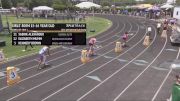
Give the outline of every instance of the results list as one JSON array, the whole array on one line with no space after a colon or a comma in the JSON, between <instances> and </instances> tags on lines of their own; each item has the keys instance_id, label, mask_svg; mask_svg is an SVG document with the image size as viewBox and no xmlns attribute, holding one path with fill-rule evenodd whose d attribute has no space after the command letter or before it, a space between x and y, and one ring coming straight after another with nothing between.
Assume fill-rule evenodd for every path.
<instances>
[{"instance_id":1,"label":"results list","mask_svg":"<svg viewBox=\"0 0 180 101\"><path fill-rule=\"evenodd\" d=\"M86 45L86 24L84 23L71 23L61 24L63 23L55 24L40 24L18 23L14 23L12 29L14 30L12 34L12 45L30 45L28 44L35 45Z\"/></svg>"}]
</instances>

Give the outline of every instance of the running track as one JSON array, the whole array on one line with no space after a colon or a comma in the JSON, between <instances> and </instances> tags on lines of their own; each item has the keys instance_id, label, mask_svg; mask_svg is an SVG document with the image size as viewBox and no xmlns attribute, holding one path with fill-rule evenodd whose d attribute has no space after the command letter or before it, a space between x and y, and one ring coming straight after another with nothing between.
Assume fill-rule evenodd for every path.
<instances>
[{"instance_id":1,"label":"running track","mask_svg":"<svg viewBox=\"0 0 180 101\"><path fill-rule=\"evenodd\" d=\"M49 62L53 66L42 70L37 70L37 60L36 62L37 55L34 55L13 61L3 64L3 67L12 66L20 68L19 74L22 80L17 84L8 88L5 77L0 78L1 82L0 89L0 101L76 101L144 101L166 101L166 99L170 97L171 93L171 85L173 84L174 72L169 69L163 68L159 68L160 64L170 60L179 59L179 47L172 47L169 42L169 37L163 39L156 33L155 22L147 20L141 18L137 18L125 16L113 15L96 15L98 16L106 18L112 21L113 23L112 27L108 29L108 30L97 36L98 43L97 44L102 47L96 49L97 56L93 57L90 62L86 64L82 64L80 60L80 51L87 46L66 46L55 49L51 51L51 56L47 58ZM128 44L129 47L123 48L122 53L118 54L114 52L115 42L117 41L121 41L121 36L126 30L134 34L129 37ZM146 47L142 45L144 38L146 34L147 26L151 26L153 30L152 31L151 38L152 38L150 46ZM97 80L89 78L90 77L95 76Z\"/></svg>"}]
</instances>

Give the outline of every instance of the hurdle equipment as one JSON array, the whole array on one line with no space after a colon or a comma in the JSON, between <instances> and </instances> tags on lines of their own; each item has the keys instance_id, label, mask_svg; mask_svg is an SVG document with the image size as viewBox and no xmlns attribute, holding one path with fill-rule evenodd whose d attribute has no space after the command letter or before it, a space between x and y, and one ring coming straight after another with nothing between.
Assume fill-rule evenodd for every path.
<instances>
[{"instance_id":1,"label":"hurdle equipment","mask_svg":"<svg viewBox=\"0 0 180 101\"><path fill-rule=\"evenodd\" d=\"M167 36L167 30L163 30L161 36L161 38L166 38Z\"/></svg>"},{"instance_id":2,"label":"hurdle equipment","mask_svg":"<svg viewBox=\"0 0 180 101\"><path fill-rule=\"evenodd\" d=\"M116 53L120 53L122 50L122 46L121 42L116 42L115 51Z\"/></svg>"},{"instance_id":3,"label":"hurdle equipment","mask_svg":"<svg viewBox=\"0 0 180 101\"><path fill-rule=\"evenodd\" d=\"M6 72L7 70L7 85L10 86L19 82L20 80L20 76L18 75L15 67L7 67Z\"/></svg>"},{"instance_id":4,"label":"hurdle equipment","mask_svg":"<svg viewBox=\"0 0 180 101\"><path fill-rule=\"evenodd\" d=\"M150 40L149 36L146 35L146 36L143 43L144 46L149 46L150 44Z\"/></svg>"},{"instance_id":5,"label":"hurdle equipment","mask_svg":"<svg viewBox=\"0 0 180 101\"><path fill-rule=\"evenodd\" d=\"M86 50L82 50L81 53L81 62L83 63L87 63L89 59L88 51Z\"/></svg>"}]
</instances>

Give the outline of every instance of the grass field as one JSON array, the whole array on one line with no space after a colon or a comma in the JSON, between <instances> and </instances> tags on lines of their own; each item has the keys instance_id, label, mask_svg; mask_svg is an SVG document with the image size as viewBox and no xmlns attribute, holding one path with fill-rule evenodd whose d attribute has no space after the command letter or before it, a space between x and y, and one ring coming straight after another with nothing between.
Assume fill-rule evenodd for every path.
<instances>
[{"instance_id":1,"label":"grass field","mask_svg":"<svg viewBox=\"0 0 180 101\"><path fill-rule=\"evenodd\" d=\"M10 59L14 59L18 57L34 53L38 52L39 50L42 46L34 46L35 48L29 51L22 52L22 51L24 48L24 46L12 46L12 42L11 35L4 35L8 33L6 32L1 32L0 35L0 40L5 40L6 42L6 46L4 47L0 47L0 49L1 49L5 50L3 51L6 57L6 58ZM82 21L79 23L86 23L87 25L87 37L93 36L98 34L104 31L112 25L111 21L110 21L106 19L95 17L88 17L87 16L86 21ZM8 16L8 20L11 27L12 23L78 23L77 21L65 20L56 20L58 21L47 19L39 19L39 18L32 20L32 18L21 18L17 19L16 17L12 16ZM4 16L2 16L3 25L6 26L7 24L6 17ZM89 31L93 29L95 29L95 32L91 32ZM58 46L54 46L52 47L56 47ZM27 48L31 49L30 47Z\"/></svg>"}]
</instances>

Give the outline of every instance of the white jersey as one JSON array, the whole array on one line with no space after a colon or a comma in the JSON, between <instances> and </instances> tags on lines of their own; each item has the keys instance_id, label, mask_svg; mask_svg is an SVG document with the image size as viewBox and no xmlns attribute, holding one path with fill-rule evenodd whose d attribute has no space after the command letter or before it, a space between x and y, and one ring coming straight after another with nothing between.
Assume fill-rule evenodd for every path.
<instances>
[{"instance_id":1,"label":"white jersey","mask_svg":"<svg viewBox=\"0 0 180 101\"><path fill-rule=\"evenodd\" d=\"M160 28L161 27L161 23L158 23L157 26L157 28Z\"/></svg>"},{"instance_id":2,"label":"white jersey","mask_svg":"<svg viewBox=\"0 0 180 101\"><path fill-rule=\"evenodd\" d=\"M151 32L152 31L151 27L148 27L148 32Z\"/></svg>"},{"instance_id":3,"label":"white jersey","mask_svg":"<svg viewBox=\"0 0 180 101\"><path fill-rule=\"evenodd\" d=\"M48 49L47 45L46 47L45 45L39 52L39 54L44 55Z\"/></svg>"}]
</instances>

